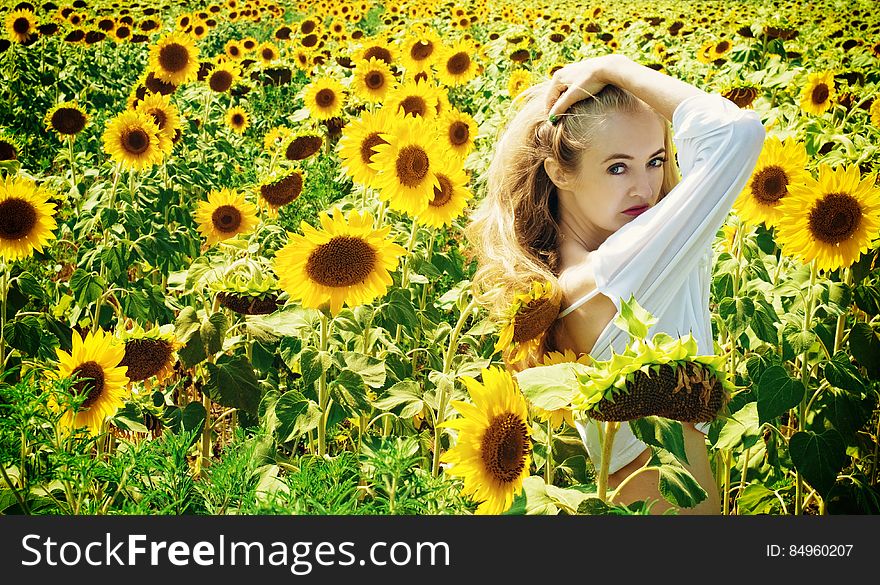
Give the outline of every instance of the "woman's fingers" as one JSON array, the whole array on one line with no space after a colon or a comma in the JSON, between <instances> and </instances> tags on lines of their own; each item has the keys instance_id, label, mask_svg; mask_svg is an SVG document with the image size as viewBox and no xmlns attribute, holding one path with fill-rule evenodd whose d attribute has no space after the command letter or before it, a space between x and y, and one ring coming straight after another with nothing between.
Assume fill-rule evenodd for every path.
<instances>
[{"instance_id":1,"label":"woman's fingers","mask_svg":"<svg viewBox=\"0 0 880 585\"><path fill-rule=\"evenodd\" d=\"M600 80L598 74L598 63L588 61L568 65L560 69L554 74L547 96L547 105L551 122L553 122L573 104L586 98L593 97L607 84Z\"/></svg>"}]
</instances>

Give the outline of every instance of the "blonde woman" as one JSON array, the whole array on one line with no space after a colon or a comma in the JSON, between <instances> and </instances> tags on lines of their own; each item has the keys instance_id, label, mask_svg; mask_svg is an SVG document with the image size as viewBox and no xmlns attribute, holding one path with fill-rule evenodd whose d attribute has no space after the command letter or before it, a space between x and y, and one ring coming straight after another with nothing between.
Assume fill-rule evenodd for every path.
<instances>
[{"instance_id":1,"label":"blonde woman","mask_svg":"<svg viewBox=\"0 0 880 585\"><path fill-rule=\"evenodd\" d=\"M523 284L537 279L557 286L562 308L537 351L568 349L604 360L624 350L629 337L612 323L622 300L632 296L658 320L647 334L694 335L701 354L715 354L708 303L713 239L750 176L762 148L765 132L756 112L738 109L732 102L615 54L589 59L563 67L548 80L517 95L518 110L498 141L489 170L488 191L465 231L478 263L473 290L492 315L501 315ZM678 513L717 514L720 510L719 495L710 464L705 437L709 424L682 423L690 471L709 496L698 505ZM610 461L608 487L612 489L650 458L650 449L623 423L615 436ZM659 493L657 473L640 473L615 496L615 504L657 499L651 513L662 513L670 507ZM600 453L598 423L587 419L577 421L577 429L594 464L598 469ZM515 370L538 363L540 356L530 356L526 363L509 364Z\"/></svg>"}]
</instances>

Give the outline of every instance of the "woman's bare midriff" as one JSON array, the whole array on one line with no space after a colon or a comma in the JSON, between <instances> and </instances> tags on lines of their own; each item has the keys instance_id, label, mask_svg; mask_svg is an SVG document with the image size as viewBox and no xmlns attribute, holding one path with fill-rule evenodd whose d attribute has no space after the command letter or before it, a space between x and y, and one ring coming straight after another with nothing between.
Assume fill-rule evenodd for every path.
<instances>
[{"instance_id":1,"label":"woman's bare midriff","mask_svg":"<svg viewBox=\"0 0 880 585\"><path fill-rule=\"evenodd\" d=\"M617 314L616 306L610 298L601 292L558 321L552 331L554 345L557 351L571 350L577 355L591 352L599 336ZM683 422L682 425L689 464L685 466L708 494L707 498L695 507L678 509L678 514L694 514L703 515L720 513L720 498L705 443L705 436L690 423ZM620 493L615 494L614 503L626 505L638 501L654 500L655 504L651 508L651 514L661 514L673 507L659 492L659 474L655 470L640 473L628 482ZM562 310L597 287L587 252L582 261L567 267L563 264L558 281L563 290ZM650 448L646 448L636 459L609 476L609 495L628 477L648 462L651 454Z\"/></svg>"}]
</instances>

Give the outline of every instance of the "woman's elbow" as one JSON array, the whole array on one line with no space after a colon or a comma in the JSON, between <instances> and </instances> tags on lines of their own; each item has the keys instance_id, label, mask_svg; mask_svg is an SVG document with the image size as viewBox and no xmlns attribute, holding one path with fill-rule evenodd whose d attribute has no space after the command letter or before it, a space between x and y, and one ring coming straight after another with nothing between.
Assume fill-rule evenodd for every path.
<instances>
[{"instance_id":1,"label":"woman's elbow","mask_svg":"<svg viewBox=\"0 0 880 585\"><path fill-rule=\"evenodd\" d=\"M763 147L766 136L766 130L757 113L753 111L749 111L736 123L736 130L738 142L748 147L744 150L760 153Z\"/></svg>"}]
</instances>

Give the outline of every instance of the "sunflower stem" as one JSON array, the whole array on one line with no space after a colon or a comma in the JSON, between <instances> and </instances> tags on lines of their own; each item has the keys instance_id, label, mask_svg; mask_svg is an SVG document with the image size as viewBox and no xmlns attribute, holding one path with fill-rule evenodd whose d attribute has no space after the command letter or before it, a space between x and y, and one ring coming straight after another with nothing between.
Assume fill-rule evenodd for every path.
<instances>
[{"instance_id":1,"label":"sunflower stem","mask_svg":"<svg viewBox=\"0 0 880 585\"><path fill-rule=\"evenodd\" d=\"M801 357L801 378L805 391L804 395L798 407L798 430L803 431L805 427L805 419L807 404L807 397L810 393L810 383L809 362L808 358L809 348L806 348ZM810 287L807 294L804 321L804 332L811 332L811 327L815 297L814 290L817 274L817 268L815 260L810 262ZM802 502L804 485L802 476L800 472L796 470L795 515L800 516L803 510L803 506Z\"/></svg>"},{"instance_id":2,"label":"sunflower stem","mask_svg":"<svg viewBox=\"0 0 880 585\"><path fill-rule=\"evenodd\" d=\"M323 368L319 379L318 397L319 401L319 409L321 413L320 420L318 427L318 456L323 457L326 452L326 425L328 417L327 406L327 383L326 372ZM320 351L323 353L328 351L329 341L329 329L331 322L325 311L321 310Z\"/></svg>"},{"instance_id":3,"label":"sunflower stem","mask_svg":"<svg viewBox=\"0 0 880 585\"><path fill-rule=\"evenodd\" d=\"M547 441L545 467L545 483L552 486L554 473L553 472L552 447L553 436L552 417L549 417L547 421Z\"/></svg>"},{"instance_id":4,"label":"sunflower stem","mask_svg":"<svg viewBox=\"0 0 880 585\"><path fill-rule=\"evenodd\" d=\"M10 276L11 270L5 259L1 261L0 270L0 370L5 370L6 352L6 348L4 332L6 321L8 291L10 280Z\"/></svg>"},{"instance_id":5,"label":"sunflower stem","mask_svg":"<svg viewBox=\"0 0 880 585\"><path fill-rule=\"evenodd\" d=\"M740 480L739 486L737 492L737 500L741 495L745 487L748 468L749 462L750 451L750 447L746 447L744 451L743 458L743 467ZM736 506L736 512L739 516L738 500Z\"/></svg>"},{"instance_id":6,"label":"sunflower stem","mask_svg":"<svg viewBox=\"0 0 880 585\"><path fill-rule=\"evenodd\" d=\"M723 455L724 473L722 499L723 507L722 514L726 516L731 514L730 513L731 472L733 459L732 451L729 449L723 449Z\"/></svg>"},{"instance_id":7,"label":"sunflower stem","mask_svg":"<svg viewBox=\"0 0 880 585\"><path fill-rule=\"evenodd\" d=\"M832 355L837 354L841 346L848 310L839 316L837 322L834 345ZM852 274L851 269L848 267L843 269L843 284L848 287L852 282Z\"/></svg>"},{"instance_id":8,"label":"sunflower stem","mask_svg":"<svg viewBox=\"0 0 880 585\"><path fill-rule=\"evenodd\" d=\"M418 232L418 222L413 219L411 232L407 246L407 253L402 272L400 288L403 290L407 288L408 282L408 276L410 261L415 242ZM402 330L402 324L397 323L394 342L396 346L399 342L400 337Z\"/></svg>"},{"instance_id":9,"label":"sunflower stem","mask_svg":"<svg viewBox=\"0 0 880 585\"><path fill-rule=\"evenodd\" d=\"M76 172L76 168L74 154L74 145L75 135L70 135L67 139L68 152L71 168L71 174L72 188L77 190ZM82 197L77 197L77 210L79 213Z\"/></svg>"},{"instance_id":10,"label":"sunflower stem","mask_svg":"<svg viewBox=\"0 0 880 585\"><path fill-rule=\"evenodd\" d=\"M212 101L213 93L209 91L206 96L203 108L204 114L204 119L200 129L200 135L199 142L204 143L206 131L206 127L208 122ZM207 148L202 144L200 149L202 154L201 159L202 164L204 164L206 160L206 152Z\"/></svg>"},{"instance_id":11,"label":"sunflower stem","mask_svg":"<svg viewBox=\"0 0 880 585\"><path fill-rule=\"evenodd\" d=\"M603 423L602 451L599 474L597 480L597 494L600 500L604 503L608 502L607 493L608 479L612 445L613 445L614 437L620 426L620 422L611 421Z\"/></svg>"}]
</instances>

